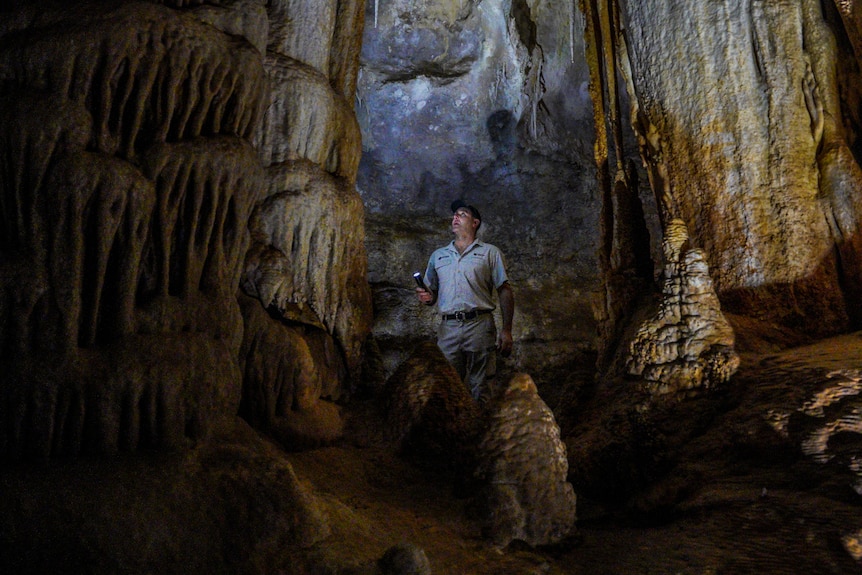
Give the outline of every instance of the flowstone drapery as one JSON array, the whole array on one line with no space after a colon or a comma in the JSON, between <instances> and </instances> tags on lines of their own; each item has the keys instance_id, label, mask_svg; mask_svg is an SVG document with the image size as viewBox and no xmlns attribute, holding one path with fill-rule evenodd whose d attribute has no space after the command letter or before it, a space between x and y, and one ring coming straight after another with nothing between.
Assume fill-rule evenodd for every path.
<instances>
[{"instance_id":1,"label":"flowstone drapery","mask_svg":"<svg viewBox=\"0 0 862 575\"><path fill-rule=\"evenodd\" d=\"M3 160L0 169L3 267L2 360L5 365L0 437L3 457L51 456L181 444L204 437L213 416L236 411L241 383L236 359L243 326L234 296L248 239L246 223L262 182L262 168L248 140L262 113L265 78L258 53L250 46L192 18L152 4L128 3L101 10L84 3L62 10L31 13L25 9L6 21L0 58L2 98L13 105L3 107Z\"/></svg>"},{"instance_id":2,"label":"flowstone drapery","mask_svg":"<svg viewBox=\"0 0 862 575\"><path fill-rule=\"evenodd\" d=\"M370 322L361 203L353 186L360 146L352 102L362 25L362 0L329 3L310 38L278 36L285 20L316 14L320 3L255 0L82 1L59 3L18 0L0 9L0 454L5 502L0 529L5 544L0 562L15 572L87 571L253 573L306 569L299 554L330 534L329 521L321 503L295 475L282 450L251 429L249 424L292 449L335 440L344 427L335 400L347 394L359 371L361 347ZM63 459L59 473L27 475L17 461ZM307 47L309 51L291 56L266 50L283 45ZM280 74L274 61L293 74Z\"/></svg>"},{"instance_id":3,"label":"flowstone drapery","mask_svg":"<svg viewBox=\"0 0 862 575\"><path fill-rule=\"evenodd\" d=\"M266 3L271 25L263 66L272 91L254 141L266 168L260 201L249 221L253 244L247 256L241 282L244 293L257 299L276 321L261 323L249 307L243 306L245 321L269 333L247 330L241 358L247 378L242 407L245 416L280 435L292 448L338 438L342 426L335 402L349 394L360 376L362 347L371 324L372 309L364 244L364 210L355 185L362 142L353 108L364 2L356 0L334 3L330 6L285 0ZM275 406L266 399L278 395L278 389L292 389L302 401ZM307 346L282 345L285 328L307 340ZM286 358L282 355L290 349L299 354ZM268 374L270 378L248 376L253 373Z\"/></svg>"},{"instance_id":4,"label":"flowstone drapery","mask_svg":"<svg viewBox=\"0 0 862 575\"><path fill-rule=\"evenodd\" d=\"M246 330L236 297L241 280L253 296L268 295L258 304L281 318L252 323L259 330L283 329L282 321L306 327L315 354L277 360L310 368L291 385L316 380L303 394L301 421L335 411L331 405L317 406L318 397L339 398L358 376L362 343L370 323L370 300L365 282L362 205L353 186L360 149L358 128L350 106L358 63L336 61L357 50L361 28L361 1L329 8L325 47L306 63L265 49L308 44L269 33L265 1L243 0L234 2L163 2L77 3L40 9L27 3L2 18L0 56L0 143L0 255L0 359L7 367L2 383L0 454L15 458L181 444L202 438L213 415L237 413L243 376L255 361L269 362L270 353L241 358L243 340L261 339ZM279 272L246 255L255 229L255 254L279 252ZM270 2L272 13L293 16L305 6ZM264 274L277 289L255 284ZM176 367L176 371L157 365L168 357ZM318 439L333 437L331 425ZM305 309L298 317L291 306Z\"/></svg>"},{"instance_id":5,"label":"flowstone drapery","mask_svg":"<svg viewBox=\"0 0 862 575\"><path fill-rule=\"evenodd\" d=\"M794 329L811 336L835 334L847 329L858 317L859 280L860 242L857 228L862 206L859 193L862 175L848 145L847 125L839 120L843 115L837 71L838 41L826 21L826 6L815 0L785 4L751 1L742 6L734 2L687 2L685 10L659 2L620 3L620 21L627 24L625 34L615 37L625 50L621 67L627 79L632 123L655 194L672 194L674 216L686 222L694 245L704 250L716 289L726 311Z\"/></svg>"}]
</instances>

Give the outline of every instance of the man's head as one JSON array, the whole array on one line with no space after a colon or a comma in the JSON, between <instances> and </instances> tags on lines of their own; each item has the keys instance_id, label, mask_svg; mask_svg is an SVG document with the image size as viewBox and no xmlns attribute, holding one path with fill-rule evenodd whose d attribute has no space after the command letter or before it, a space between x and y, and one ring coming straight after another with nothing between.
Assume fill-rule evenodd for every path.
<instances>
[{"instance_id":1,"label":"man's head","mask_svg":"<svg viewBox=\"0 0 862 575\"><path fill-rule=\"evenodd\" d=\"M475 235L481 225L481 216L478 210L475 206L468 204L463 199L458 199L452 202L451 207L453 214L453 231L456 231L456 223L458 227L466 225L468 229L464 230L466 233L472 230L472 234Z\"/></svg>"}]
</instances>

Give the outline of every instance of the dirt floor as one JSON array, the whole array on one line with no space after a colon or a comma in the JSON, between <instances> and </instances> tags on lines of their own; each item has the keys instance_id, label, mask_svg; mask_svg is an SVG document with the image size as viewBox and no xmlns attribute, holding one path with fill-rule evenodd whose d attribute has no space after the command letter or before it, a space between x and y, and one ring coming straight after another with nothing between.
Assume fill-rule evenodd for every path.
<instances>
[{"instance_id":1,"label":"dirt floor","mask_svg":"<svg viewBox=\"0 0 862 575\"><path fill-rule=\"evenodd\" d=\"M813 574L862 573L862 561L854 548L862 537L862 495L854 489L853 466L840 463L838 455L823 463L799 452L799 437L834 428L833 421L859 421L859 390L845 383L843 415L804 423L797 416L812 396L826 389L826 375L840 369L842 374L862 373L862 337L856 334L785 352L746 356L731 388L710 399L685 399L655 419L671 435L682 435L657 480L631 490L616 506L609 491L592 498L583 494L596 486L575 486L579 494L577 531L566 540L550 548L532 549L516 542L501 552L484 541L468 511L469 498L454 497L451 478L401 458L372 437L354 436L354 441L288 456L298 475L312 484L315 493L329 502L334 535L325 542L326 554L342 565L371 562L395 543L411 543L425 551L434 573L471 575L512 574ZM862 429L849 426L850 433L833 438L833 449L844 445L845 463L860 462ZM790 424L787 438L775 432L769 423L783 412ZM702 427L682 420L704 419ZM569 470L575 480L585 475Z\"/></svg>"}]
</instances>

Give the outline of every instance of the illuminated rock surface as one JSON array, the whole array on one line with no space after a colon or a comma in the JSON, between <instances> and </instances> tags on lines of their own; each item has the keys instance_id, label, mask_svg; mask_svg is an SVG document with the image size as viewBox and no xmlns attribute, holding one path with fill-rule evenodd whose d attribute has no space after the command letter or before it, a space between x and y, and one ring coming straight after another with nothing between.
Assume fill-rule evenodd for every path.
<instances>
[{"instance_id":1,"label":"illuminated rock surface","mask_svg":"<svg viewBox=\"0 0 862 575\"><path fill-rule=\"evenodd\" d=\"M841 573L858 571L860 556L859 336L838 334L862 328L858 144L862 13L849 2L616 2L436 1L183 0L50 3L13 0L0 7L0 476L0 564L12 572L165 573L591 573ZM406 412L423 447L404 459L382 438L381 391L418 344L432 338L437 313L416 303L410 276L448 236L449 201L463 195L483 208L483 235L503 249L516 295L515 355L500 364L501 378L528 371L565 444L566 478L578 496L576 529L500 530L499 548L489 545L453 481L463 460L448 443L472 423L450 377ZM678 297L649 335L663 352L637 359L658 392L697 389L691 396L653 392L621 379L627 340L661 296ZM676 239L675 218L686 227L690 242L665 259L661 246ZM535 466L563 472L559 448ZM525 516L539 521L536 504L524 496ZM541 441L525 441L522 453L543 453ZM523 459L501 457L503 468L516 471ZM450 466L422 464L432 450ZM570 517L565 493L552 511ZM413 426L422 414L446 420Z\"/></svg>"}]
</instances>

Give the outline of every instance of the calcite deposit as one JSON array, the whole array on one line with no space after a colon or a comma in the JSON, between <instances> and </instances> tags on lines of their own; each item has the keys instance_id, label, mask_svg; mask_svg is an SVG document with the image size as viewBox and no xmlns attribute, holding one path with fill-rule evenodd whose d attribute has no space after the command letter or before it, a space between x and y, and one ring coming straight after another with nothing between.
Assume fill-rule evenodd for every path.
<instances>
[{"instance_id":1,"label":"calcite deposit","mask_svg":"<svg viewBox=\"0 0 862 575\"><path fill-rule=\"evenodd\" d=\"M304 3L251 0L132 2L13 3L0 9L0 357L0 458L8 463L116 456L81 474L89 483L49 505L53 518L19 509L74 479L4 475L3 539L20 551L2 562L16 572L85 568L90 572L143 571L261 572L330 535L329 525L318 501L297 478L282 451L333 442L343 431L342 413L334 401L349 396L358 374L371 311L364 254L362 205L353 185L361 145L351 103L357 75L362 1L334 3L325 10ZM283 20L319 15L329 14L312 33L322 44L306 42L306 30L284 29ZM141 453L164 458L145 470L133 469ZM94 517L94 524L67 526L65 517ZM248 423L283 446L262 441ZM287 53L280 47L300 45L307 50ZM58 549L36 555L34 547Z\"/></svg>"},{"instance_id":2,"label":"calcite deposit","mask_svg":"<svg viewBox=\"0 0 862 575\"><path fill-rule=\"evenodd\" d=\"M665 259L661 296L656 313L639 327L629 346L626 365L629 374L643 377L650 393L660 395L691 390L715 388L728 381L739 366L739 358L734 349L734 332L721 311L720 301L715 293L703 252L688 245L689 238L685 224L679 218L668 222L663 245Z\"/></svg>"},{"instance_id":3,"label":"calcite deposit","mask_svg":"<svg viewBox=\"0 0 862 575\"><path fill-rule=\"evenodd\" d=\"M471 473L475 462L475 448L484 424L478 404L472 397L455 369L446 359L435 343L427 341L418 345L387 381L382 396L386 425L386 434L398 450L437 462L465 478Z\"/></svg>"},{"instance_id":4,"label":"calcite deposit","mask_svg":"<svg viewBox=\"0 0 862 575\"><path fill-rule=\"evenodd\" d=\"M264 178L261 164L248 141L262 114L266 79L259 55L251 46L183 14L149 3L120 3L102 10L83 2L67 9L32 13L24 8L6 31L0 57L3 99L19 102L6 108L2 176L3 260L3 363L2 450L4 457L51 456L179 444L204 437L214 415L236 412L241 384L236 358L243 328L235 294L248 241L247 220ZM27 367L40 364L38 377Z\"/></svg>"},{"instance_id":5,"label":"calcite deposit","mask_svg":"<svg viewBox=\"0 0 862 575\"><path fill-rule=\"evenodd\" d=\"M677 572L850 573L860 561L860 364L858 335L830 340L835 347L780 348L862 327L862 173L860 166L862 7L846 0L579 1L563 0L9 0L0 5L0 543L0 565L14 573L373 573ZM513 356L500 360L499 373L523 372L484 417L431 341L440 315L416 301L410 272L423 269L432 250L451 241L449 203L459 196L480 207L483 238L501 247L517 298ZM477 465L479 525L433 471L471 475ZM381 430L369 405L386 399L392 443L374 443ZM587 537L573 541L577 489L581 505ZM498 549L520 542L496 554L478 542L480 527ZM654 394L648 405L628 374Z\"/></svg>"},{"instance_id":6,"label":"calcite deposit","mask_svg":"<svg viewBox=\"0 0 862 575\"><path fill-rule=\"evenodd\" d=\"M476 496L477 515L484 535L497 546L504 548L512 541L519 540L534 546L558 543L572 531L576 518L576 496L572 486L567 480L568 464L565 445L560 438L560 431L551 411L539 396L535 384L529 375L519 374L510 380L501 394L489 408L489 421L477 449L478 462L476 475L480 484Z\"/></svg>"},{"instance_id":7,"label":"calcite deposit","mask_svg":"<svg viewBox=\"0 0 862 575\"><path fill-rule=\"evenodd\" d=\"M858 299L859 241L856 228L862 204L860 171L848 148L854 137L843 123L836 61L840 45L827 20L829 13L819 1L805 0L788 4L753 2L747 4L686 2L685 9L653 1L619 4L620 22L627 22L621 68L627 73L631 120L655 194L670 196L671 217L680 217L688 227L694 245L703 249L717 292L727 310L804 330L811 335L835 334L847 328L850 316L858 319L858 306L847 303Z\"/></svg>"}]
</instances>

